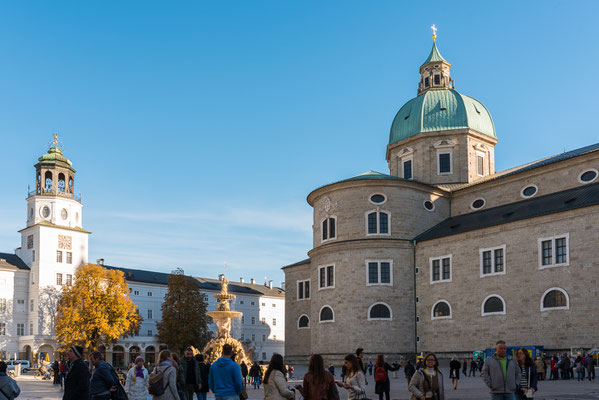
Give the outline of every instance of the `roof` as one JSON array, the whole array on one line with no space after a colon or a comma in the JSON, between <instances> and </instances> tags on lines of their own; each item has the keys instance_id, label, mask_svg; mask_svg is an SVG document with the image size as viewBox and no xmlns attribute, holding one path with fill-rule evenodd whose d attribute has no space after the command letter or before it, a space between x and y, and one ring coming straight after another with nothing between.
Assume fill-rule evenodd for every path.
<instances>
[{"instance_id":1,"label":"roof","mask_svg":"<svg viewBox=\"0 0 599 400\"><path fill-rule=\"evenodd\" d=\"M429 240L513 222L576 209L599 204L599 183L595 183L521 201L479 211L448 218L415 238L417 242Z\"/></svg>"},{"instance_id":2,"label":"roof","mask_svg":"<svg viewBox=\"0 0 599 400\"><path fill-rule=\"evenodd\" d=\"M168 278L170 274L161 272L134 269L105 265L101 265L105 268L115 270L119 270L123 272L127 281L134 282L164 285L168 285ZM283 296L285 292L280 288L274 287L271 289L265 285L234 282L229 281L228 289L230 293L248 295ZM219 280L199 277L190 277L197 281L201 290L216 291L221 291L221 284Z\"/></svg>"},{"instance_id":3,"label":"roof","mask_svg":"<svg viewBox=\"0 0 599 400\"><path fill-rule=\"evenodd\" d=\"M476 99L462 94L453 89L432 89L410 100L402 106L396 115L391 126L389 137L389 145L422 132L442 131L460 129L471 129L496 139L492 117L484 105Z\"/></svg>"},{"instance_id":4,"label":"roof","mask_svg":"<svg viewBox=\"0 0 599 400\"><path fill-rule=\"evenodd\" d=\"M27 227L18 231L18 232L22 232L36 226L44 226L62 229L74 231L91 234L91 232L84 229L80 227L71 227L55 224L48 221L43 220L36 224Z\"/></svg>"},{"instance_id":5,"label":"roof","mask_svg":"<svg viewBox=\"0 0 599 400\"><path fill-rule=\"evenodd\" d=\"M0 253L0 268L11 269L25 270L29 271L30 269L17 255L9 253Z\"/></svg>"},{"instance_id":6,"label":"roof","mask_svg":"<svg viewBox=\"0 0 599 400\"><path fill-rule=\"evenodd\" d=\"M436 45L436 41L433 41L433 45L430 53L428 57L422 65L424 65L431 62L438 62L442 61L447 62L441 55Z\"/></svg>"},{"instance_id":7,"label":"roof","mask_svg":"<svg viewBox=\"0 0 599 400\"><path fill-rule=\"evenodd\" d=\"M438 185L436 186L446 190L458 190L463 188L477 185L482 183L491 181L531 170L549 165L589 153L599 151L599 143L595 144L572 150L561 154L552 156L532 162L490 175L484 178L468 184Z\"/></svg>"},{"instance_id":8,"label":"roof","mask_svg":"<svg viewBox=\"0 0 599 400\"><path fill-rule=\"evenodd\" d=\"M303 265L311 263L310 257L306 259L302 260L298 262L284 266L283 265L282 269L293 267L296 266Z\"/></svg>"}]
</instances>

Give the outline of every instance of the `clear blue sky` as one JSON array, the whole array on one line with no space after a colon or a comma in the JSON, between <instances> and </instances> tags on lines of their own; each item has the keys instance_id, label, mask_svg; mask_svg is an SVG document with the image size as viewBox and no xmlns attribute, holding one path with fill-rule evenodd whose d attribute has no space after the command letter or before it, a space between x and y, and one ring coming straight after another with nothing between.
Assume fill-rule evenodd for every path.
<instances>
[{"instance_id":1,"label":"clear blue sky","mask_svg":"<svg viewBox=\"0 0 599 400\"><path fill-rule=\"evenodd\" d=\"M76 184L83 195L85 227L93 232L90 238L90 261L102 257L111 265L169 271L178 266L193 275L216 277L226 260L230 279L271 278L277 285L284 279L279 267L303 259L311 246L312 211L304 199L316 187L372 169L386 173L385 149L391 122L399 107L416 94L419 67L431 48L431 24L438 26L438 47L451 64L457 90L483 101L493 116L499 141L495 151L497 171L599 141L596 129L599 57L596 28L599 3L588 1L449 2L349 1L217 1L213 2L91 1L31 1L0 4L0 137L2 141L2 195L0 211L0 251L11 252L19 243L18 230L25 226L27 184L34 184L34 163L45 150L53 132L59 132L64 149L78 171Z\"/></svg>"}]
</instances>

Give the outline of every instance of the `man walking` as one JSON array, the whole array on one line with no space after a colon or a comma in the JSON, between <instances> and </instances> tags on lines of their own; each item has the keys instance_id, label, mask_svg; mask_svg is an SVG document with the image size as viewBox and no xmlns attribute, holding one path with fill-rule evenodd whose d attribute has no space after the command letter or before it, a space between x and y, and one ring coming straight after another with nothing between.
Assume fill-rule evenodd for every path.
<instances>
[{"instance_id":1,"label":"man walking","mask_svg":"<svg viewBox=\"0 0 599 400\"><path fill-rule=\"evenodd\" d=\"M590 381L594 381L595 379L595 367L596 363L594 359L593 355L587 355L587 359L586 360L585 365L587 372L588 380Z\"/></svg>"},{"instance_id":2,"label":"man walking","mask_svg":"<svg viewBox=\"0 0 599 400\"><path fill-rule=\"evenodd\" d=\"M66 353L70 365L65 379L64 388L63 400L73 400L88 399L90 395L89 388L89 371L87 366L82 359L83 349L81 346L72 346Z\"/></svg>"},{"instance_id":3,"label":"man walking","mask_svg":"<svg viewBox=\"0 0 599 400\"><path fill-rule=\"evenodd\" d=\"M475 377L477 366L477 364L475 360L473 358L470 363L470 371L468 377L473 376Z\"/></svg>"},{"instance_id":4,"label":"man walking","mask_svg":"<svg viewBox=\"0 0 599 400\"><path fill-rule=\"evenodd\" d=\"M182 371L182 375L185 381L184 389L186 396L188 400L193 400L194 394L195 392L200 390L201 386L201 373L198 362L193 356L193 350L189 347L185 350L183 359L180 363L180 367Z\"/></svg>"},{"instance_id":5,"label":"man walking","mask_svg":"<svg viewBox=\"0 0 599 400\"><path fill-rule=\"evenodd\" d=\"M94 366L94 369L92 373L90 384L90 394L92 400L111 400L111 393L117 391L116 384L120 385L120 382L115 382L112 372L112 368L106 362L102 360L102 354L96 351L91 354L90 361Z\"/></svg>"},{"instance_id":6,"label":"man walking","mask_svg":"<svg viewBox=\"0 0 599 400\"><path fill-rule=\"evenodd\" d=\"M249 373L248 368L244 360L241 364L240 367L241 371L243 380L243 386L246 386L246 382L248 374ZM291 376L291 373L290 374Z\"/></svg>"},{"instance_id":7,"label":"man walking","mask_svg":"<svg viewBox=\"0 0 599 400\"><path fill-rule=\"evenodd\" d=\"M496 343L496 353L485 361L481 372L481 376L487 386L490 390L491 400L515 400L514 393L520 380L520 369L515 361L511 360L506 357L507 351L507 347L504 341L501 340Z\"/></svg>"},{"instance_id":8,"label":"man walking","mask_svg":"<svg viewBox=\"0 0 599 400\"><path fill-rule=\"evenodd\" d=\"M201 387L196 393L198 400L206 400L209 389L208 378L210 365L206 364L203 354L196 354L195 358L198 363L201 375Z\"/></svg>"},{"instance_id":9,"label":"man walking","mask_svg":"<svg viewBox=\"0 0 599 400\"><path fill-rule=\"evenodd\" d=\"M20 392L20 388L19 387L14 379L7 375L7 365L4 361L0 361L0 398L13 399L19 396Z\"/></svg>"},{"instance_id":10,"label":"man walking","mask_svg":"<svg viewBox=\"0 0 599 400\"><path fill-rule=\"evenodd\" d=\"M225 344L222 351L222 356L211 365L209 373L209 386L215 396L216 400L238 400L242 389L242 380L240 366L231 359L233 351L231 345Z\"/></svg>"}]
</instances>

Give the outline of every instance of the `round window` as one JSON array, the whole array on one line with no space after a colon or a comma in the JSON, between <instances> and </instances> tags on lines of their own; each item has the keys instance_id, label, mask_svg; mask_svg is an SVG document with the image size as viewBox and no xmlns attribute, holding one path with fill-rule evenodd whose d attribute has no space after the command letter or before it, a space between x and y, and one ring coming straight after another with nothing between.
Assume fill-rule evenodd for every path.
<instances>
[{"instance_id":1,"label":"round window","mask_svg":"<svg viewBox=\"0 0 599 400\"><path fill-rule=\"evenodd\" d=\"M485 204L485 200L481 198L474 200L471 205L471 208L475 209L479 209L483 207Z\"/></svg>"},{"instance_id":2,"label":"round window","mask_svg":"<svg viewBox=\"0 0 599 400\"><path fill-rule=\"evenodd\" d=\"M373 203L377 204L384 203L386 199L385 196L384 196L380 194L375 194L370 197L370 201Z\"/></svg>"},{"instance_id":3,"label":"round window","mask_svg":"<svg viewBox=\"0 0 599 400\"><path fill-rule=\"evenodd\" d=\"M41 210L41 214L43 218L48 218L50 215L50 208L48 206L44 206Z\"/></svg>"},{"instance_id":4,"label":"round window","mask_svg":"<svg viewBox=\"0 0 599 400\"><path fill-rule=\"evenodd\" d=\"M433 211L435 207L432 201L431 201L428 200L423 203L425 209L429 211Z\"/></svg>"},{"instance_id":5,"label":"round window","mask_svg":"<svg viewBox=\"0 0 599 400\"><path fill-rule=\"evenodd\" d=\"M523 197L530 197L534 196L537 192L537 187L533 185L532 185L524 188L521 193Z\"/></svg>"},{"instance_id":6,"label":"round window","mask_svg":"<svg viewBox=\"0 0 599 400\"><path fill-rule=\"evenodd\" d=\"M599 173L595 170L587 170L580 175L579 180L583 183L589 183L593 181L597 178L598 174Z\"/></svg>"}]
</instances>

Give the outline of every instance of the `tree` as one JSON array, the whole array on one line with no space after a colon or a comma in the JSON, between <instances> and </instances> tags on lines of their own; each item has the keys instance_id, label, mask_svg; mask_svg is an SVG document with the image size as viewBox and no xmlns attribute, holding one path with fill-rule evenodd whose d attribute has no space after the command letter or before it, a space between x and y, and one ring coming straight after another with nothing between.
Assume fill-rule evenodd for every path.
<instances>
[{"instance_id":1,"label":"tree","mask_svg":"<svg viewBox=\"0 0 599 400\"><path fill-rule=\"evenodd\" d=\"M160 341L167 344L172 349L176 349L182 352L186 347L193 346L202 350L212 337L212 332L207 328L210 320L206 313L207 304L200 289L198 281L185 275L183 269L177 269L168 277L168 289L162 305L162 319L157 324L158 336Z\"/></svg>"},{"instance_id":2,"label":"tree","mask_svg":"<svg viewBox=\"0 0 599 400\"><path fill-rule=\"evenodd\" d=\"M79 267L75 273L75 278L72 286L64 286L58 304L56 322L56 335L63 348L67 348L73 345L79 345L90 350L97 350L100 345L106 345L116 342L120 336L125 337L138 333L142 319L138 312L135 304L130 298L126 282L122 271L106 269L97 265L87 264Z\"/></svg>"}]
</instances>

